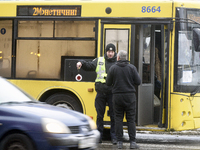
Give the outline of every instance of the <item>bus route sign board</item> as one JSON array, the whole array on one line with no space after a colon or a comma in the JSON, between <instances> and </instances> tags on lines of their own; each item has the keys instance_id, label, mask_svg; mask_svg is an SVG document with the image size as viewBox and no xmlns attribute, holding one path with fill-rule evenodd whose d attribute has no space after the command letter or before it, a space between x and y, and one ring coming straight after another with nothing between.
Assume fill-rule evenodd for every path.
<instances>
[{"instance_id":1,"label":"bus route sign board","mask_svg":"<svg viewBox=\"0 0 200 150\"><path fill-rule=\"evenodd\" d=\"M63 16L67 17L65 16L72 17L81 16L81 6L17 6L17 16Z\"/></svg>"}]
</instances>

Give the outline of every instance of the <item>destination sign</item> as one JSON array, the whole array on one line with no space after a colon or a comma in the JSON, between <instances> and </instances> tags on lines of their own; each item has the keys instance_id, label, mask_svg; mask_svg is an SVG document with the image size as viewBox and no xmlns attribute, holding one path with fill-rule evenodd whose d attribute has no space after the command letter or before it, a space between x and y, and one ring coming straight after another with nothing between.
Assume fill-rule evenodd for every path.
<instances>
[{"instance_id":1,"label":"destination sign","mask_svg":"<svg viewBox=\"0 0 200 150\"><path fill-rule=\"evenodd\" d=\"M81 16L81 6L18 6L17 9L17 16L68 16L70 17Z\"/></svg>"}]
</instances>

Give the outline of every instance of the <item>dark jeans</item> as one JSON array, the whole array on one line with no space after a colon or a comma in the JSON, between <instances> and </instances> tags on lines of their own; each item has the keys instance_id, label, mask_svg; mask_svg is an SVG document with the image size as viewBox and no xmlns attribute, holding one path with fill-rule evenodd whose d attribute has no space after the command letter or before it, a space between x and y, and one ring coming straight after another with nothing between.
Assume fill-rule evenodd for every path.
<instances>
[{"instance_id":1,"label":"dark jeans","mask_svg":"<svg viewBox=\"0 0 200 150\"><path fill-rule=\"evenodd\" d=\"M115 130L116 136L118 141L123 141L123 123L124 113L126 114L126 118L128 127L128 132L130 140L131 141L136 141L135 137L136 135L135 119L136 109L136 98L135 93L121 93L119 94L113 94L113 105L115 117Z\"/></svg>"},{"instance_id":2,"label":"dark jeans","mask_svg":"<svg viewBox=\"0 0 200 150\"><path fill-rule=\"evenodd\" d=\"M105 115L106 102L108 103L110 116L111 121L111 125L110 134L112 139L116 139L115 132L114 114L113 109L112 98L112 94L106 94L97 92L97 94L95 100L95 106L97 113L97 119L96 124L97 122L97 128L101 135L101 139L103 135L103 130L104 128L103 123L104 113Z\"/></svg>"}]
</instances>

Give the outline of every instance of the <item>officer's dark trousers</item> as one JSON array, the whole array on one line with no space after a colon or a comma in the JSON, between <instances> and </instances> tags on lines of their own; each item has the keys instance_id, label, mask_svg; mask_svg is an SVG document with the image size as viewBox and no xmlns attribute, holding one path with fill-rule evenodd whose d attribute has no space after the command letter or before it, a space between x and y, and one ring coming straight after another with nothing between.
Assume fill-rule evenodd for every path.
<instances>
[{"instance_id":1,"label":"officer's dark trousers","mask_svg":"<svg viewBox=\"0 0 200 150\"><path fill-rule=\"evenodd\" d=\"M112 98L112 94L106 94L97 92L96 98L95 101L95 106L97 113L97 128L101 135L101 139L103 135L103 128L104 130L103 124L103 120L106 106L106 102L108 103L110 116L111 121L111 125L110 134L112 139L116 138L115 135L115 127L114 118L113 109Z\"/></svg>"},{"instance_id":2,"label":"officer's dark trousers","mask_svg":"<svg viewBox=\"0 0 200 150\"><path fill-rule=\"evenodd\" d=\"M115 117L115 130L116 136L118 141L123 141L123 122L124 114L126 114L126 118L128 127L128 132L130 140L135 142L137 140L135 139L136 133L135 121L136 107L136 98L135 93L121 93L119 94L113 94L113 105Z\"/></svg>"}]
</instances>

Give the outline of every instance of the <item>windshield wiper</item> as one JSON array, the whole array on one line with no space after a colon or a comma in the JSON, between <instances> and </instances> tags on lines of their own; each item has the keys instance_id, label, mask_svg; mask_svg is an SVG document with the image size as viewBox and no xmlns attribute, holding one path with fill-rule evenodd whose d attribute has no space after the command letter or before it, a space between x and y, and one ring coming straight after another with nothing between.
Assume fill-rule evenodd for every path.
<instances>
[{"instance_id":1,"label":"windshield wiper","mask_svg":"<svg viewBox=\"0 0 200 150\"><path fill-rule=\"evenodd\" d=\"M2 102L0 103L1 105L4 104L19 104L23 102L12 101L8 101L10 102Z\"/></svg>"},{"instance_id":2,"label":"windshield wiper","mask_svg":"<svg viewBox=\"0 0 200 150\"><path fill-rule=\"evenodd\" d=\"M199 87L195 89L196 90L192 92L191 91L190 96L193 96L200 91L200 87Z\"/></svg>"},{"instance_id":3,"label":"windshield wiper","mask_svg":"<svg viewBox=\"0 0 200 150\"><path fill-rule=\"evenodd\" d=\"M24 103L39 103L39 101L34 100L36 101L31 100L33 101L24 101Z\"/></svg>"}]
</instances>

